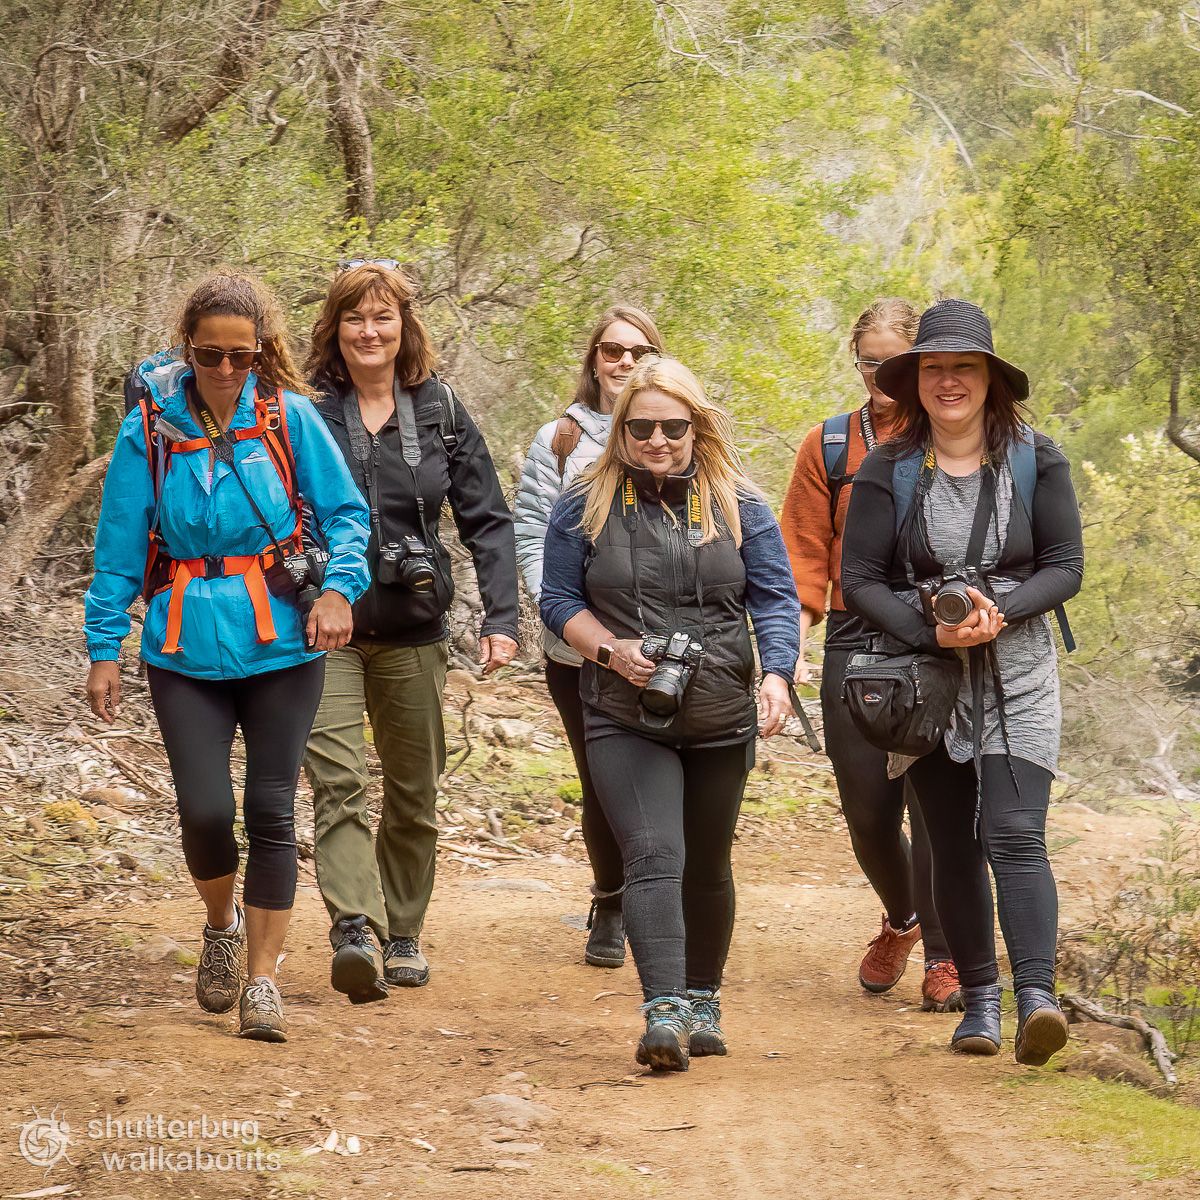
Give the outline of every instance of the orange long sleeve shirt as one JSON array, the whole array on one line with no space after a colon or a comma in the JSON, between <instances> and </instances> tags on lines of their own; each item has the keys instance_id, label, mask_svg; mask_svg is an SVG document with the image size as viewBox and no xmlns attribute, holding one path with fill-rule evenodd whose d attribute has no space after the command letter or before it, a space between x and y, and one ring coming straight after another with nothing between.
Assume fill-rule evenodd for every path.
<instances>
[{"instance_id":1,"label":"orange long sleeve shirt","mask_svg":"<svg viewBox=\"0 0 1200 1200\"><path fill-rule=\"evenodd\" d=\"M782 508L780 522L801 605L812 614L814 625L824 618L827 609L840 610L844 608L840 585L842 537L852 486L849 482L840 490L836 512L830 515L831 492L824 465L821 424L817 424L806 436L799 450ZM850 417L846 473L854 474L868 452L856 410ZM871 414L877 442L881 444L893 436L894 422L889 411L882 414Z\"/></svg>"}]
</instances>

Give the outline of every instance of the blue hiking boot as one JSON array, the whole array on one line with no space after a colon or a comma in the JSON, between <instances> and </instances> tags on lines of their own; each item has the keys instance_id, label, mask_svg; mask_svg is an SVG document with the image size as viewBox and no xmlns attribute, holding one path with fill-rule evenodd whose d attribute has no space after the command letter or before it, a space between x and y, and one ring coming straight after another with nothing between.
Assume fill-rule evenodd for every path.
<instances>
[{"instance_id":1,"label":"blue hiking boot","mask_svg":"<svg viewBox=\"0 0 1200 1200\"><path fill-rule=\"evenodd\" d=\"M952 1036L951 1047L955 1052L983 1055L994 1055L999 1052L1001 1041L1001 987L997 984L961 988L965 1014Z\"/></svg>"},{"instance_id":2,"label":"blue hiking boot","mask_svg":"<svg viewBox=\"0 0 1200 1200\"><path fill-rule=\"evenodd\" d=\"M1054 995L1039 988L1020 988L1016 994L1018 1022L1015 1044L1016 1061L1024 1065L1042 1066L1058 1051L1066 1045L1068 1038L1068 1024L1065 1016L1061 1011Z\"/></svg>"},{"instance_id":3,"label":"blue hiking boot","mask_svg":"<svg viewBox=\"0 0 1200 1200\"><path fill-rule=\"evenodd\" d=\"M646 1029L637 1048L636 1061L654 1070L685 1071L689 1065L689 1045L692 1021L691 1005L686 998L671 995L658 997L641 1006L641 1011L646 1015Z\"/></svg>"},{"instance_id":4,"label":"blue hiking boot","mask_svg":"<svg viewBox=\"0 0 1200 1200\"><path fill-rule=\"evenodd\" d=\"M692 1020L689 1048L691 1056L727 1055L728 1051L721 1026L720 988L713 990L688 990L688 998L692 1007Z\"/></svg>"}]
</instances>

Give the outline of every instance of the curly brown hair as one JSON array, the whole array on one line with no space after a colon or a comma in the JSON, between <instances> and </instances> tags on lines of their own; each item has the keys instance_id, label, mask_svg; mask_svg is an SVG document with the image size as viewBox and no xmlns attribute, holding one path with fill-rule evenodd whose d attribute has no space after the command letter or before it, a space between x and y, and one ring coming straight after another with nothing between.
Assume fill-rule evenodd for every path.
<instances>
[{"instance_id":1,"label":"curly brown hair","mask_svg":"<svg viewBox=\"0 0 1200 1200\"><path fill-rule=\"evenodd\" d=\"M229 316L246 318L254 324L256 338L262 346L254 371L259 381L270 390L283 388L302 394L309 392L292 355L282 307L272 292L257 278L233 268L221 268L206 276L193 289L185 301L176 322L176 342L183 346L183 355L187 360L192 336L200 320L210 316Z\"/></svg>"},{"instance_id":2,"label":"curly brown hair","mask_svg":"<svg viewBox=\"0 0 1200 1200\"><path fill-rule=\"evenodd\" d=\"M353 385L338 343L338 330L343 314L355 308L368 298L397 307L401 317L401 340L395 366L397 380L403 387L414 387L428 379L437 365L437 354L416 307L417 285L401 270L376 263L365 263L341 273L334 279L313 327L306 371L313 386L320 392L335 394Z\"/></svg>"}]
</instances>

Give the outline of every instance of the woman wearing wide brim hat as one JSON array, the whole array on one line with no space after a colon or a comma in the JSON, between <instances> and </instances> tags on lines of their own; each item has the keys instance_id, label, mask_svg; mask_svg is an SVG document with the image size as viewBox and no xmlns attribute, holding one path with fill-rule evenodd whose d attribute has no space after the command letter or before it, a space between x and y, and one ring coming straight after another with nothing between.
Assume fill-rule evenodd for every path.
<instances>
[{"instance_id":1,"label":"woman wearing wide brim hat","mask_svg":"<svg viewBox=\"0 0 1200 1200\"><path fill-rule=\"evenodd\" d=\"M897 402L897 435L868 457L856 476L844 539L842 577L846 606L890 638L923 652L959 651L966 661L962 684L943 743L919 760L892 756L890 771L910 776L928 830L934 856L934 897L963 986L966 1014L951 1039L954 1050L994 1055L1000 1047L1000 990L994 941L992 896L982 864L986 860L995 876L1000 922L1012 968L1018 1008L1017 1060L1041 1065L1066 1042L1067 1025L1055 999L1057 895L1044 838L1050 785L1057 767L1061 722L1057 660L1048 614L1079 590L1084 569L1080 520L1067 459L1050 440L1024 424L1022 406L1030 387L1024 371L995 354L989 320L976 305L949 298L924 312L913 348L881 364L876 383ZM969 564L976 570L967 593L972 607L964 621L951 625L937 603L937 590Z\"/></svg>"}]
</instances>

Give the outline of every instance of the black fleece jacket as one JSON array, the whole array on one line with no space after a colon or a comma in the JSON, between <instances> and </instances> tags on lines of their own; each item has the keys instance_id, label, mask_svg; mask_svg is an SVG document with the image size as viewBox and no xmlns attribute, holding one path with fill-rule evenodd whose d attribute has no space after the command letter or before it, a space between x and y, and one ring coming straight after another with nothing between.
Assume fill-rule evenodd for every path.
<instances>
[{"instance_id":1,"label":"black fleece jacket","mask_svg":"<svg viewBox=\"0 0 1200 1200\"><path fill-rule=\"evenodd\" d=\"M377 481L381 525L386 542L410 535L423 539L416 499L418 485L425 504L426 532L437 561L438 578L433 591L421 596L401 586L380 584L377 579L378 547L374 530L367 550L373 578L367 592L354 607L354 636L401 645L424 645L444 639L448 632L446 616L453 594L450 558L439 536L441 510L447 500L463 545L472 553L485 614L480 635L501 634L517 639L519 606L513 521L486 445L477 425L451 391L457 446L450 458L438 429L443 411L440 389L447 386L433 376L413 390L413 405L421 454L418 482L404 459L398 419L394 413L375 437L379 467ZM324 395L316 403L365 498L368 492L364 470L352 452L341 395Z\"/></svg>"},{"instance_id":2,"label":"black fleece jacket","mask_svg":"<svg viewBox=\"0 0 1200 1200\"><path fill-rule=\"evenodd\" d=\"M1039 433L1035 435L1037 478L1032 501L1032 526L1023 505L1015 495L1007 539L996 573L1023 581L997 602L1009 626L1053 609L1079 592L1084 571L1081 522L1067 458L1049 438ZM921 613L894 593L908 587L903 558L899 555L892 481L894 461L885 445L868 454L856 475L847 517L842 554L842 588L846 606L872 628L891 635L916 649L937 653L936 630ZM944 569L928 547L923 521L911 521L913 566L916 579L935 577Z\"/></svg>"}]
</instances>

